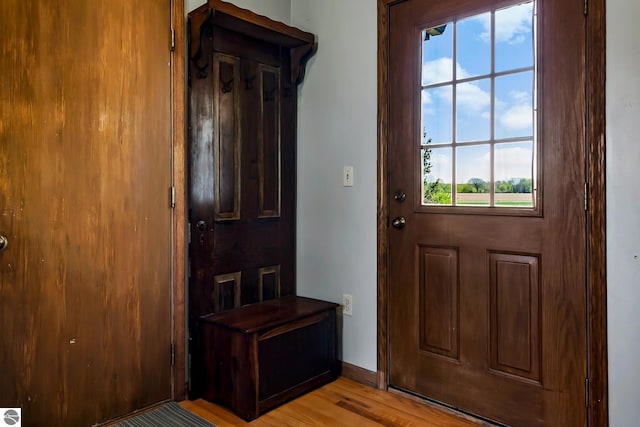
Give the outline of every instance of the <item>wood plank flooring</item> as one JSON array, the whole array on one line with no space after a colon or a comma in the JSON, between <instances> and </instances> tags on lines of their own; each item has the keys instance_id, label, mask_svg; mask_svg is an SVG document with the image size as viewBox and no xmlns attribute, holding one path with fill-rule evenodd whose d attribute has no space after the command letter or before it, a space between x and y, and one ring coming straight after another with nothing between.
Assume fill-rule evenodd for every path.
<instances>
[{"instance_id":1,"label":"wood plank flooring","mask_svg":"<svg viewBox=\"0 0 640 427\"><path fill-rule=\"evenodd\" d=\"M435 409L431 407L396 394L374 389L344 378L340 378L335 381L269 412L249 423L239 418L227 409L204 400L184 401L180 403L183 407L220 427L249 425L262 427L313 426L390 426L453 427L478 426L478 424Z\"/></svg>"}]
</instances>

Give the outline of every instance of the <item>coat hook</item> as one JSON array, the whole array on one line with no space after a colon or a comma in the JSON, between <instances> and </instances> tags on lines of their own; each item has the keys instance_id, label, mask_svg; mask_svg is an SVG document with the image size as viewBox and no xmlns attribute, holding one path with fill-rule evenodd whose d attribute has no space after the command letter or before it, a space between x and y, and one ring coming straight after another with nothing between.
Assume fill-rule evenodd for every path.
<instances>
[{"instance_id":1,"label":"coat hook","mask_svg":"<svg viewBox=\"0 0 640 427\"><path fill-rule=\"evenodd\" d=\"M198 49L191 59L195 69L195 74L198 79L206 79L208 75L208 68L211 62L211 55L205 54L204 44L206 39L210 44L212 40L213 24L213 19L214 15L211 10L204 21L203 21L199 30L198 45ZM204 59L208 60L205 62L202 60Z\"/></svg>"},{"instance_id":2,"label":"coat hook","mask_svg":"<svg viewBox=\"0 0 640 427\"><path fill-rule=\"evenodd\" d=\"M269 91L265 89L263 93L263 99L265 102L269 102L274 100L275 99L275 95L277 88L277 87Z\"/></svg>"},{"instance_id":3,"label":"coat hook","mask_svg":"<svg viewBox=\"0 0 640 427\"><path fill-rule=\"evenodd\" d=\"M251 77L245 78L246 89L249 90L254 88L256 76L255 75Z\"/></svg>"},{"instance_id":4,"label":"coat hook","mask_svg":"<svg viewBox=\"0 0 640 427\"><path fill-rule=\"evenodd\" d=\"M223 80L222 85L222 92L224 93L228 93L232 91L233 87L233 83L234 79L232 77L229 81L225 82Z\"/></svg>"}]
</instances>

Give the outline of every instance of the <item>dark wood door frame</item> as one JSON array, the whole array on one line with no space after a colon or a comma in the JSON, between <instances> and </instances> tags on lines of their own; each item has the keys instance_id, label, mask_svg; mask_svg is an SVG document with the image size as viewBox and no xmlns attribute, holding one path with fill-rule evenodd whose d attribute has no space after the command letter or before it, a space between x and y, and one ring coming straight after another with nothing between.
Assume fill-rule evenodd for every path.
<instances>
[{"instance_id":1,"label":"dark wood door frame","mask_svg":"<svg viewBox=\"0 0 640 427\"><path fill-rule=\"evenodd\" d=\"M606 213L605 184L605 105L606 98L605 85L605 0L590 0L588 4L585 33L587 48L585 61L588 83L586 90L587 107L585 112L587 127L586 131L587 155L586 164L588 181L587 250L587 271L588 345L587 352L589 383L589 425L608 426L608 372L607 350ZM377 237L378 241L377 268L377 295L378 305L377 328L378 347L377 356L377 376L378 388L387 390L389 367L388 340L388 175L387 167L388 157L388 68L389 64L388 37L388 14L390 5L406 0L378 0L378 205Z\"/></svg>"}]
</instances>

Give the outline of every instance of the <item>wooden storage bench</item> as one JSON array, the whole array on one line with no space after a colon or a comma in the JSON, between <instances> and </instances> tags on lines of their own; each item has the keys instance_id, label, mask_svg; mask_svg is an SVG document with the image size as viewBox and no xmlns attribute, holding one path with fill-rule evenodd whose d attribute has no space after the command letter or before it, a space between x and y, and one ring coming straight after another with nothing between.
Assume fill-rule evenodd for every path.
<instances>
[{"instance_id":1,"label":"wooden storage bench","mask_svg":"<svg viewBox=\"0 0 640 427\"><path fill-rule=\"evenodd\" d=\"M336 335L336 304L302 297L291 296L254 304L235 310L200 317L203 337L206 382L204 398L210 401L223 403L245 420L252 420L267 411L324 384L335 380L338 374Z\"/></svg>"}]
</instances>

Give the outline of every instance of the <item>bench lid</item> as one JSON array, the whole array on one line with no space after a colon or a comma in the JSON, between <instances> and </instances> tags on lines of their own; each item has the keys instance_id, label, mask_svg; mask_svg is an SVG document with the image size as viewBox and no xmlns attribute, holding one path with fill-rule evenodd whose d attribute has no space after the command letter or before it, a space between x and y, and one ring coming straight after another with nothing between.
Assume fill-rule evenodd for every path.
<instances>
[{"instance_id":1,"label":"bench lid","mask_svg":"<svg viewBox=\"0 0 640 427\"><path fill-rule=\"evenodd\" d=\"M329 310L335 310L340 304L309 298L296 296L288 296L280 298L252 304L233 310L203 316L199 319L206 323L214 324L237 330L248 334L284 324Z\"/></svg>"}]
</instances>

